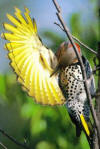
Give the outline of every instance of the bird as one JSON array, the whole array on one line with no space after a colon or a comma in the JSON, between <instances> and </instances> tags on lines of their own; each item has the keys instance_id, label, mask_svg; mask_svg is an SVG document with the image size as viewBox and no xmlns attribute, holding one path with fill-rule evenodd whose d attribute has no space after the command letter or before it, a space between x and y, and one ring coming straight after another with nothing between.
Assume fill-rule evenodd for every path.
<instances>
[{"instance_id":1,"label":"bird","mask_svg":"<svg viewBox=\"0 0 100 149\"><path fill-rule=\"evenodd\" d=\"M84 130L88 140L92 148L93 127L92 124L90 120L90 107L88 102L84 84L83 77L81 69L80 63L72 46L71 43L65 42L63 42L60 46L55 54L58 60L58 65L56 70L55 73L60 69L59 76L59 85L62 91L64 96L67 100L66 101L66 106L68 110L70 117L72 121L76 126L76 135L78 138L81 134L82 129ZM76 42L75 44L79 53L82 58L87 78L87 81L91 96L91 97L95 95L96 90L95 89L95 83L94 78L92 74L92 69L90 65L88 60L83 56L82 55L80 47Z\"/></svg>"},{"instance_id":2,"label":"bird","mask_svg":"<svg viewBox=\"0 0 100 149\"><path fill-rule=\"evenodd\" d=\"M3 27L7 32L2 33L1 36L4 39L8 41L3 47L8 50L8 57L10 60L10 64L17 76L17 80L21 83L23 89L27 92L29 96L33 97L34 101L39 104L46 105L54 106L59 105L65 105L68 111L70 117L72 121L76 127L76 136L79 137L83 129L89 141L92 132L89 125L90 119L90 107L88 102L86 93L84 85L83 77L80 64L72 45L70 42L65 42L61 43L57 50L56 54L50 49L45 46L42 41L38 34L37 27L35 19L31 19L29 8L25 7L24 17L22 14L21 10L15 7L15 17L7 13L7 17L11 23L3 23ZM91 77L92 73L92 69L90 65L88 60L82 55L81 49L78 43L74 43L83 61L84 66L88 80L88 84L91 96L95 94L95 85L94 76Z\"/></svg>"}]
</instances>

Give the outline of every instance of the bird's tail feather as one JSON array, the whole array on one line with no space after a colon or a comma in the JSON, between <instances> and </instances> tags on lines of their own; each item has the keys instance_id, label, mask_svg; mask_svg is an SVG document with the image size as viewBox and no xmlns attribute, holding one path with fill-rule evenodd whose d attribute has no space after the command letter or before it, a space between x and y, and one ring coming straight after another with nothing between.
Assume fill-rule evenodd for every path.
<instances>
[{"instance_id":1,"label":"bird's tail feather","mask_svg":"<svg viewBox=\"0 0 100 149\"><path fill-rule=\"evenodd\" d=\"M87 122L86 121L83 115L81 113L80 117L83 129L83 130L85 133L90 146L90 149L94 148L93 147L93 127L91 121Z\"/></svg>"}]
</instances>

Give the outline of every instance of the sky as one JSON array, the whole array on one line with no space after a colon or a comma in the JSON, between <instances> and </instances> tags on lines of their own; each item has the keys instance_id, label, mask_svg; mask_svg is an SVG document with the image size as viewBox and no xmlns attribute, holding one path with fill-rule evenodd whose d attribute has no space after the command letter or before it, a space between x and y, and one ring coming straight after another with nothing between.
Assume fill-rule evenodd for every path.
<instances>
[{"instance_id":1,"label":"sky","mask_svg":"<svg viewBox=\"0 0 100 149\"><path fill-rule=\"evenodd\" d=\"M49 29L53 30L62 34L61 30L55 25L54 26L54 22L58 22L58 20L56 14L56 10L52 1L53 0L0 0L0 34L4 31L2 25L3 22L7 21L6 17L6 13L14 14L14 6L18 7L19 8L24 12L24 6L28 7L31 12L31 17L36 19L38 30L39 32L44 29ZM93 10L94 6L92 2L91 4L91 0L58 0L58 2L60 5L62 9L62 15L64 19L68 26L69 27L70 27L69 22L69 20L72 14L75 13L80 13L82 17L84 25L87 21L87 19L90 19L92 23L93 15ZM4 46L5 41L0 37L0 73L4 73L8 71L9 69L10 68L8 63L9 63L8 59L6 57L7 53L3 48L3 44Z\"/></svg>"}]
</instances>

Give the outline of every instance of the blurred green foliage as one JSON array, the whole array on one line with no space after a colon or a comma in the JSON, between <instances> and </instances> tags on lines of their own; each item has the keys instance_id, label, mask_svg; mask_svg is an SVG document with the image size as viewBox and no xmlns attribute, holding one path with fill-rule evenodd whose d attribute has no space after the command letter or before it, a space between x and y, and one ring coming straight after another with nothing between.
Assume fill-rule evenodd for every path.
<instances>
[{"instance_id":1,"label":"blurred green foliage","mask_svg":"<svg viewBox=\"0 0 100 149\"><path fill-rule=\"evenodd\" d=\"M84 148L84 144L88 147L88 144L84 135L83 133L80 139L83 143L79 143L79 138L78 140L75 136L75 128L71 122L65 106L60 106L53 107L47 106L43 106L33 103L35 102L31 99L33 98L28 97L26 93L22 91L21 86L17 83L16 82L16 78L14 74L8 74L4 75L0 75L0 120L1 122L0 127L2 128L21 142L25 142L23 141L26 140L26 143L33 149L59 149L76 148ZM18 147L5 138L0 135L0 140L9 148L13 149L17 149L20 147Z\"/></svg>"},{"instance_id":2,"label":"blurred green foliage","mask_svg":"<svg viewBox=\"0 0 100 149\"><path fill-rule=\"evenodd\" d=\"M16 82L16 77L14 73L9 73L5 74L1 74L0 77L0 127L19 141L23 143L24 141L32 149L85 149L83 148L89 149L88 143L84 134L83 132L80 138L76 138L75 133L75 128L70 119L65 106L58 106L54 107L46 106L42 106L35 103L34 103L33 99L27 96L27 93L23 92L20 85ZM96 44L97 46L97 31L98 29L96 24L88 24L88 26L86 26L82 25L81 18L80 14L73 14L70 19L71 31L73 34L85 43L91 47L95 49L97 49ZM52 44L48 46L56 51L58 49L57 48L62 41L66 40L66 39L57 33L53 31L46 30L41 33L42 38L46 38ZM21 148L17 146L6 138L1 134L0 135L0 141L6 145L8 149L18 149ZM82 48L83 49L83 53L89 60L91 64L92 66L93 64L93 57L94 55L86 49Z\"/></svg>"}]
</instances>

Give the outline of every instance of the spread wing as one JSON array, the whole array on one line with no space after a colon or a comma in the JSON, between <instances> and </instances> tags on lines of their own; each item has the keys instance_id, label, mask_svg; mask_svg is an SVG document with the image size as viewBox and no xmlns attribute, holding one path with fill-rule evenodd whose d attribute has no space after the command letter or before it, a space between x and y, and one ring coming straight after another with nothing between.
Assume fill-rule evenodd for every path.
<instances>
[{"instance_id":1,"label":"spread wing","mask_svg":"<svg viewBox=\"0 0 100 149\"><path fill-rule=\"evenodd\" d=\"M5 47L8 51L8 56L11 61L11 65L18 77L18 81L22 84L23 88L27 91L28 95L34 97L36 102L42 104L55 105L59 104L60 105L65 103L65 99L62 93L58 83L58 74L56 74L51 77L50 76L52 73L55 66L55 63L58 63L54 54L51 50L46 48L42 43L37 33L37 27L34 19L33 22L29 15L29 11L26 7L25 10L24 16L22 16L21 11L17 8L15 8L15 16L17 17L10 16L12 15L7 14L8 19L11 21L12 25L7 23L4 23L4 28L9 32L3 33L1 35L4 39L9 41L9 42L5 44Z\"/></svg>"}]
</instances>

